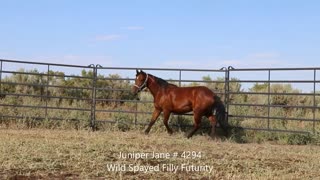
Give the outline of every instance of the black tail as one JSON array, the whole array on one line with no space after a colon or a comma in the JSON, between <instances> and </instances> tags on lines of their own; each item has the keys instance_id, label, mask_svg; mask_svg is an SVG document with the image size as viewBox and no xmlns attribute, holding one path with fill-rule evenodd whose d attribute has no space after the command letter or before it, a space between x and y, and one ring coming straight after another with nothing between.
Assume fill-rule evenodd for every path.
<instances>
[{"instance_id":1,"label":"black tail","mask_svg":"<svg viewBox=\"0 0 320 180\"><path fill-rule=\"evenodd\" d=\"M214 108L216 118L221 128L225 131L227 137L228 133L228 130L229 126L226 116L226 110L224 105L220 98L216 94L214 97L214 105L213 110Z\"/></svg>"}]
</instances>

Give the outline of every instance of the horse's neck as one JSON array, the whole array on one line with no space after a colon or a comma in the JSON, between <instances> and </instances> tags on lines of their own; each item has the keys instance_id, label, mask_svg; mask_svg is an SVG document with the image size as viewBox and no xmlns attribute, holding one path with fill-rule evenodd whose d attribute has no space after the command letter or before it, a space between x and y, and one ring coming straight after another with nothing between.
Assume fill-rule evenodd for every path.
<instances>
[{"instance_id":1,"label":"horse's neck","mask_svg":"<svg viewBox=\"0 0 320 180\"><path fill-rule=\"evenodd\" d=\"M154 98L160 91L162 91L164 88L166 88L157 83L157 77L153 76L152 76L149 81L150 81L148 87L150 91Z\"/></svg>"}]
</instances>

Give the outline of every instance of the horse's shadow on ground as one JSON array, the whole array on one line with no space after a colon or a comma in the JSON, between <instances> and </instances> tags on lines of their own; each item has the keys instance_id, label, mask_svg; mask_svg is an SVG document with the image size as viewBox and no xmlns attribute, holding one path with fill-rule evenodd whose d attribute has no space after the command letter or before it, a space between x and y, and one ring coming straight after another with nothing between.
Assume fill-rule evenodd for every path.
<instances>
[{"instance_id":1,"label":"horse's shadow on ground","mask_svg":"<svg viewBox=\"0 0 320 180\"><path fill-rule=\"evenodd\" d=\"M246 136L244 129L240 127L234 127L230 126L229 125L227 135L225 132L218 124L216 127L215 134L215 138L217 138L223 141L230 141L238 143L246 143L245 135ZM183 124L178 123L180 124L171 124L171 126L174 132L180 132L178 131L185 133L186 136L192 130L193 126L189 124ZM195 136L200 135L205 135L210 136L211 130L211 124L208 122L205 121L201 123L201 126L195 134L194 133Z\"/></svg>"}]
</instances>

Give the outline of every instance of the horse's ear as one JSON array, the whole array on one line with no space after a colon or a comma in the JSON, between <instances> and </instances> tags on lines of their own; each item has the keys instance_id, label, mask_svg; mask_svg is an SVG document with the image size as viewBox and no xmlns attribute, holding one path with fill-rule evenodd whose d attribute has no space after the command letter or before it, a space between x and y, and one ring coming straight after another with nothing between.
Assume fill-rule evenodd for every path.
<instances>
[{"instance_id":1,"label":"horse's ear","mask_svg":"<svg viewBox=\"0 0 320 180\"><path fill-rule=\"evenodd\" d=\"M142 73L146 73L142 70L140 72Z\"/></svg>"},{"instance_id":2,"label":"horse's ear","mask_svg":"<svg viewBox=\"0 0 320 180\"><path fill-rule=\"evenodd\" d=\"M136 74L139 74L139 70L137 68L136 70Z\"/></svg>"}]
</instances>

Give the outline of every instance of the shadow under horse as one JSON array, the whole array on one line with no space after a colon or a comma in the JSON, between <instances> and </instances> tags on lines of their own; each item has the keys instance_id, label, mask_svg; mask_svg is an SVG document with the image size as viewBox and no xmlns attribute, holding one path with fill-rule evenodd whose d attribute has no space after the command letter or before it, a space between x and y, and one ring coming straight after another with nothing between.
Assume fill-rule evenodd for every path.
<instances>
[{"instance_id":1,"label":"shadow under horse","mask_svg":"<svg viewBox=\"0 0 320 180\"><path fill-rule=\"evenodd\" d=\"M228 133L228 124L225 117L225 107L219 97L208 88L204 86L184 87L179 87L151 74L146 73L141 70L136 70L136 75L135 84L132 90L135 95L145 88L149 89L154 98L154 109L151 120L145 132L147 135L154 124L162 111L163 113L163 122L169 134L172 134L172 129L168 125L168 121L171 113L184 114L193 111L194 121L194 126L190 133L186 136L189 138L192 137L195 132L199 129L202 117L205 116L210 120L211 124L211 137L214 137L215 133L215 129L218 122L227 137ZM213 113L215 110L215 114Z\"/></svg>"}]
</instances>

